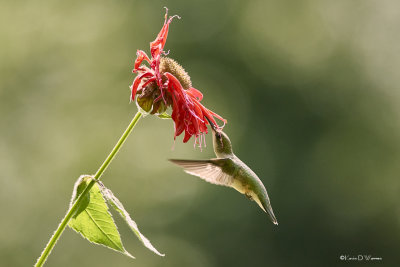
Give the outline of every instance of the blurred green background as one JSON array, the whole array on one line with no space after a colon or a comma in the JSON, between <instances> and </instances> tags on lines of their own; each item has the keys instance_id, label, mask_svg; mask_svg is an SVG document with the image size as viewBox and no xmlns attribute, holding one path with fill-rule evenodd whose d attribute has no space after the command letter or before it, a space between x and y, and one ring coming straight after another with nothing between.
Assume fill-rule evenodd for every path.
<instances>
[{"instance_id":1,"label":"blurred green background","mask_svg":"<svg viewBox=\"0 0 400 267\"><path fill-rule=\"evenodd\" d=\"M162 258L145 249L117 217L125 246L137 259L133 261L125 256L89 243L71 230L66 230L48 260L47 266L331 266L350 264L339 259L341 255L370 255L383 258L380 265L393 266L399 262L400 220L399 196L400 192L400 94L398 88L400 80L400 5L398 1L315 1L241 1L237 0L211 1L57 1L39 0L35 1L3 1L0 6L0 192L1 217L0 266L29 266L33 264L66 211L74 183L80 174L94 173L107 155L136 111L136 105L129 103L129 86L135 76L131 72L137 48L149 52L149 45L162 26L165 6L183 18L171 24L166 49L190 74L195 87L205 93L203 104L229 120L225 130L231 138L235 153L257 173L267 187L280 226L275 227L257 205L231 189L212 185L192 176L166 161L167 158L212 158L211 138L207 135L208 147L202 151L193 148L193 139L186 145L179 136L173 149L173 123L148 116L141 121L102 179L123 202L143 232L166 257Z\"/></svg>"}]
</instances>

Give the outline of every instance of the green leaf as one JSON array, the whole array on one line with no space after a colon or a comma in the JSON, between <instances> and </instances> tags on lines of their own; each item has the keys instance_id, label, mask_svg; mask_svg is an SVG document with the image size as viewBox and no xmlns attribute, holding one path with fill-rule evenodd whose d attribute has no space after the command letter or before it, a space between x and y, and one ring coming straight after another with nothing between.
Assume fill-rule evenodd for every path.
<instances>
[{"instance_id":1,"label":"green leaf","mask_svg":"<svg viewBox=\"0 0 400 267\"><path fill-rule=\"evenodd\" d=\"M165 112L157 116L160 118L163 119L171 119L172 118L170 114L169 116L169 114Z\"/></svg>"},{"instance_id":2,"label":"green leaf","mask_svg":"<svg viewBox=\"0 0 400 267\"><path fill-rule=\"evenodd\" d=\"M134 232L137 237L143 244L147 248L155 253L160 256L165 256L165 254L160 253L151 243L139 230L137 225L131 218L129 214L126 210L122 204L114 195L111 190L105 187L103 183L99 182L98 181L99 184L104 197L106 198L108 202L120 215L125 221L133 232Z\"/></svg>"},{"instance_id":3,"label":"green leaf","mask_svg":"<svg viewBox=\"0 0 400 267\"><path fill-rule=\"evenodd\" d=\"M141 113L147 114L151 112L153 107L153 103L154 99L151 97L138 97L136 101L138 107L143 111L145 111Z\"/></svg>"},{"instance_id":4,"label":"green leaf","mask_svg":"<svg viewBox=\"0 0 400 267\"><path fill-rule=\"evenodd\" d=\"M84 190L86 188L87 184L92 178L92 176L88 175L81 175L76 182L74 186L73 192L70 204L70 208L72 206L79 196ZM90 194L87 194L79 205L77 210L73 216L74 218L82 212L89 205L90 199Z\"/></svg>"},{"instance_id":5,"label":"green leaf","mask_svg":"<svg viewBox=\"0 0 400 267\"><path fill-rule=\"evenodd\" d=\"M68 224L71 228L82 235L86 239L91 242L102 245L122 253L132 258L135 258L127 252L123 246L117 227L111 215L108 210L108 207L104 199L97 183L90 189L89 196L78 209L79 212L76 212ZM71 206L84 190L93 178L92 176L86 175L79 178L75 185L71 203Z\"/></svg>"}]
</instances>

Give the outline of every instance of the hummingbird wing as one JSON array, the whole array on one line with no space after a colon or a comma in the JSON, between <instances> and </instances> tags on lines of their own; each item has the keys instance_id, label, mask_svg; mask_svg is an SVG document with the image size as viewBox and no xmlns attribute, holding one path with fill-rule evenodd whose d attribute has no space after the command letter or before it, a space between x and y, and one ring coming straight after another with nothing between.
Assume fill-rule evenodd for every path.
<instances>
[{"instance_id":1,"label":"hummingbird wing","mask_svg":"<svg viewBox=\"0 0 400 267\"><path fill-rule=\"evenodd\" d=\"M230 187L234 181L233 177L225 172L222 167L226 165L228 159L221 159L199 160L188 160L168 159L173 163L183 168L185 172L195 176L197 176L210 183L220 185L226 186Z\"/></svg>"}]
</instances>

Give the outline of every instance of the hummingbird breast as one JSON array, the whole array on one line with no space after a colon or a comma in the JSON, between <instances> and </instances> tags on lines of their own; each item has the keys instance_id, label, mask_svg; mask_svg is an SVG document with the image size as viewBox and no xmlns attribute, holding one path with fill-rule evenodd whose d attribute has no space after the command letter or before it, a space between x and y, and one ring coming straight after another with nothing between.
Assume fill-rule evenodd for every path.
<instances>
[{"instance_id":1,"label":"hummingbird breast","mask_svg":"<svg viewBox=\"0 0 400 267\"><path fill-rule=\"evenodd\" d=\"M262 182L256 174L244 163L239 159L237 157L235 161L236 161L240 167L239 167L236 175L234 180L238 180L237 185L240 188L236 189L243 194L250 195L251 195L254 200L258 198L268 198L268 196L265 187Z\"/></svg>"},{"instance_id":2,"label":"hummingbird breast","mask_svg":"<svg viewBox=\"0 0 400 267\"><path fill-rule=\"evenodd\" d=\"M232 173L233 178L233 182L232 187L241 193L246 195L247 196L251 196L253 191L255 181L257 177L254 172L252 172L250 168L245 165L240 159L235 156L232 160L234 164L236 167L233 174Z\"/></svg>"}]
</instances>

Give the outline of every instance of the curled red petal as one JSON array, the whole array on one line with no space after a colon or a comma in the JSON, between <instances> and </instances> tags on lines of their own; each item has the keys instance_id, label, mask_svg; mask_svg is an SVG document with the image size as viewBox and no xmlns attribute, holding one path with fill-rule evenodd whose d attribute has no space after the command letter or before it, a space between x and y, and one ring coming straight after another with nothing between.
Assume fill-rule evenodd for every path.
<instances>
[{"instance_id":1,"label":"curled red petal","mask_svg":"<svg viewBox=\"0 0 400 267\"><path fill-rule=\"evenodd\" d=\"M148 77L154 76L154 74L150 72L146 72L144 73L140 75L139 74L140 79Z\"/></svg>"},{"instance_id":2,"label":"curled red petal","mask_svg":"<svg viewBox=\"0 0 400 267\"><path fill-rule=\"evenodd\" d=\"M200 133L199 130L199 124L197 119L193 116L192 115L190 122L187 126L187 132L188 130L191 135L196 135Z\"/></svg>"},{"instance_id":3,"label":"curled red petal","mask_svg":"<svg viewBox=\"0 0 400 267\"><path fill-rule=\"evenodd\" d=\"M141 50L138 50L136 54L137 54L137 58L136 58L133 72L137 72L137 69L138 71L140 64L144 61L142 60L146 60L149 64L150 63L150 59L149 58L145 52Z\"/></svg>"},{"instance_id":4,"label":"curled red petal","mask_svg":"<svg viewBox=\"0 0 400 267\"><path fill-rule=\"evenodd\" d=\"M182 91L184 90L178 79L172 74L168 72L165 72L164 74L168 79L168 83L169 87L171 85L174 87L175 91L181 95L182 95Z\"/></svg>"},{"instance_id":5,"label":"curled red petal","mask_svg":"<svg viewBox=\"0 0 400 267\"><path fill-rule=\"evenodd\" d=\"M223 118L219 115L215 113L210 110L208 110L212 115L213 116L217 118L223 122L224 122L224 125L220 128L223 128L227 122L227 120Z\"/></svg>"},{"instance_id":6,"label":"curled red petal","mask_svg":"<svg viewBox=\"0 0 400 267\"><path fill-rule=\"evenodd\" d=\"M196 119L197 120L201 120L199 121L203 122L203 112L199 106L198 106L196 102L193 102L193 106L194 116Z\"/></svg>"},{"instance_id":7,"label":"curled red petal","mask_svg":"<svg viewBox=\"0 0 400 267\"><path fill-rule=\"evenodd\" d=\"M164 48L166 40L168 35L169 25L173 19L174 18L176 17L181 18L178 15L172 16L167 19L168 11L167 7L165 17L164 24L161 30L154 41L150 43L150 48L151 54L153 58L157 55L160 55Z\"/></svg>"},{"instance_id":8,"label":"curled red petal","mask_svg":"<svg viewBox=\"0 0 400 267\"><path fill-rule=\"evenodd\" d=\"M200 124L199 123L200 128L200 132L203 133L208 133L208 130L206 125L205 122Z\"/></svg>"},{"instance_id":9,"label":"curled red petal","mask_svg":"<svg viewBox=\"0 0 400 267\"><path fill-rule=\"evenodd\" d=\"M178 79L170 73L164 73L168 79L168 91L174 96L173 99L174 104L173 119L176 125L176 130L175 137L179 135L184 127L185 131L184 143L191 138L189 137L195 134L196 138L202 134L208 132L206 124L208 124L204 117L207 116L214 125L218 126L212 113L199 102L202 98L202 93L194 88L190 88L189 90L184 90Z\"/></svg>"},{"instance_id":10,"label":"curled red petal","mask_svg":"<svg viewBox=\"0 0 400 267\"><path fill-rule=\"evenodd\" d=\"M182 86L179 81L175 76L168 72L164 73L164 75L168 78L167 87L167 88L171 94L175 96L180 101L182 101L186 103L187 101L185 98L185 92Z\"/></svg>"},{"instance_id":11,"label":"curled red petal","mask_svg":"<svg viewBox=\"0 0 400 267\"><path fill-rule=\"evenodd\" d=\"M188 141L191 137L192 135L187 131L185 131L185 135L183 141L183 143L189 142Z\"/></svg>"},{"instance_id":12,"label":"curled red petal","mask_svg":"<svg viewBox=\"0 0 400 267\"><path fill-rule=\"evenodd\" d=\"M216 126L218 127L218 125L215 120L211 113L210 114L209 110L208 110L204 111L205 116L212 122L210 123L212 123ZM206 123L208 124L208 120Z\"/></svg>"},{"instance_id":13,"label":"curled red petal","mask_svg":"<svg viewBox=\"0 0 400 267\"><path fill-rule=\"evenodd\" d=\"M156 79L157 78L153 77L151 78L145 82L142 86L142 88L146 87L147 85L156 80Z\"/></svg>"},{"instance_id":14,"label":"curled red petal","mask_svg":"<svg viewBox=\"0 0 400 267\"><path fill-rule=\"evenodd\" d=\"M134 80L131 86L130 85L131 91L131 96L132 102L135 98L135 94L136 96L137 89L141 81L141 77L139 76L137 76Z\"/></svg>"},{"instance_id":15,"label":"curled red petal","mask_svg":"<svg viewBox=\"0 0 400 267\"><path fill-rule=\"evenodd\" d=\"M174 96L173 99L173 111L171 115L172 120L173 118L175 131L174 135L174 139L182 133L184 129L184 124L182 119L180 119L182 116L182 114L180 114L180 110L177 99Z\"/></svg>"},{"instance_id":16,"label":"curled red petal","mask_svg":"<svg viewBox=\"0 0 400 267\"><path fill-rule=\"evenodd\" d=\"M202 110L204 114L215 126L219 128L223 128L227 122L228 121L217 114L210 110L204 107L201 103L197 102L197 103L200 107ZM224 124L223 126L219 126L216 122L214 118L215 117L223 122Z\"/></svg>"},{"instance_id":17,"label":"curled red petal","mask_svg":"<svg viewBox=\"0 0 400 267\"><path fill-rule=\"evenodd\" d=\"M192 96L193 97L197 98L198 101L201 101L203 98L203 94L198 90L192 87L190 88L186 91L186 92Z\"/></svg>"},{"instance_id":18,"label":"curled red petal","mask_svg":"<svg viewBox=\"0 0 400 267\"><path fill-rule=\"evenodd\" d=\"M175 131L174 138L175 138L181 134L185 129L185 127L183 121L183 120L175 122L174 121L175 125Z\"/></svg>"},{"instance_id":19,"label":"curled red petal","mask_svg":"<svg viewBox=\"0 0 400 267\"><path fill-rule=\"evenodd\" d=\"M208 132L206 124L208 124L208 122L205 118L205 116L210 117L211 117L211 121L216 124L213 118L209 113L208 110L203 107L199 102L195 101L195 104L196 108L200 110L199 116L200 118L199 124L199 128L201 133L206 133Z\"/></svg>"},{"instance_id":20,"label":"curled red petal","mask_svg":"<svg viewBox=\"0 0 400 267\"><path fill-rule=\"evenodd\" d=\"M147 72L141 75L136 76L136 77L133 82L131 86L130 85L131 91L131 97L132 101L134 100L136 93L138 89L139 85L143 78L153 76L153 74L149 72Z\"/></svg>"},{"instance_id":21,"label":"curled red petal","mask_svg":"<svg viewBox=\"0 0 400 267\"><path fill-rule=\"evenodd\" d=\"M169 19L167 20L168 9L166 9L164 24L162 28L154 41L150 43L150 49L152 57L155 57L156 55L160 55L162 50L164 47L168 34L169 25L171 21L171 19Z\"/></svg>"}]
</instances>

